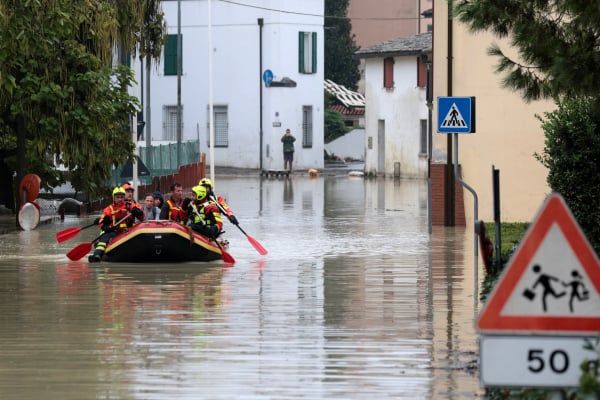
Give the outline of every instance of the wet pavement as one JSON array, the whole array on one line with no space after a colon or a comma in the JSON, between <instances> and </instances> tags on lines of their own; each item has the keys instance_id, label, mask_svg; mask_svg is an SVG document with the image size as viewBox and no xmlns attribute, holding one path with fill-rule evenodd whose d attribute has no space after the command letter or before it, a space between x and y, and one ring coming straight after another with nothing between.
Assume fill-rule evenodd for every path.
<instances>
[{"instance_id":1,"label":"wet pavement","mask_svg":"<svg viewBox=\"0 0 600 400\"><path fill-rule=\"evenodd\" d=\"M301 174L287 178L222 176L215 180L217 193L226 197L245 231L270 251L265 257L258 254L241 231L226 222L225 228L235 266L225 267L221 263L133 264L71 262L64 255L73 247L98 235L95 228L85 230L75 239L59 244L55 240L55 233L72 226L85 226L92 218L67 217L64 222L45 224L32 231L18 231L0 236L0 351L3 367L0 371L0 398L39 399L163 399L170 398L251 399L469 399L482 397L477 368L478 338L473 325L478 310L475 302L472 237L464 228L436 228L428 235L425 182L367 179L340 174L310 178Z\"/></svg>"}]
</instances>

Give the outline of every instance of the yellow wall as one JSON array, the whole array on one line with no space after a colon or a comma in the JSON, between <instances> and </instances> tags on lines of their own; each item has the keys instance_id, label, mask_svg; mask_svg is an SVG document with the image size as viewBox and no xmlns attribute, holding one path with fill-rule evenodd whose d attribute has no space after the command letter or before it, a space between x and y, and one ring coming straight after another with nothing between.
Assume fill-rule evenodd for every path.
<instances>
[{"instance_id":1,"label":"yellow wall","mask_svg":"<svg viewBox=\"0 0 600 400\"><path fill-rule=\"evenodd\" d=\"M479 199L478 217L486 221L493 221L492 165L500 171L501 209L501 221L514 222L531 221L549 191L546 181L547 171L532 155L543 151L544 137L540 122L535 117L553 109L553 101L524 102L518 94L501 86L502 75L495 73L497 58L487 55L487 50L494 41L505 51L509 48L506 41L501 41L487 33L469 33L464 25L454 19L453 28L453 53L452 96L476 96L476 134L459 134L458 139L458 161L463 166L463 180L476 191ZM437 96L449 96L447 84L447 45L447 0L434 0L434 31L433 35L434 65L434 87L433 140L434 154L446 153L447 135L437 133ZM465 190L464 197L468 225L473 222L473 196ZM441 159L445 162L445 154Z\"/></svg>"}]
</instances>

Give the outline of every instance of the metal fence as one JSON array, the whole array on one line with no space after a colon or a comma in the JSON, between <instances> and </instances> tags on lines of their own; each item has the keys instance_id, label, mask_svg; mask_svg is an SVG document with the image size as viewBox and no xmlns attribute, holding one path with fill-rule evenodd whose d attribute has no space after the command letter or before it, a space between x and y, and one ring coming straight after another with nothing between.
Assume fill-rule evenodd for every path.
<instances>
[{"instance_id":1,"label":"metal fence","mask_svg":"<svg viewBox=\"0 0 600 400\"><path fill-rule=\"evenodd\" d=\"M180 165L196 164L200 159L199 148L199 140L181 142L179 145L176 143L154 146L148 148L140 146L138 148L139 158L149 171L149 175L143 176L138 173L138 181L142 184L147 184L151 182L152 177L169 175L177 172ZM119 166L113 172L113 180L116 182L121 182L132 179L132 176L127 176L123 175L124 166Z\"/></svg>"}]
</instances>

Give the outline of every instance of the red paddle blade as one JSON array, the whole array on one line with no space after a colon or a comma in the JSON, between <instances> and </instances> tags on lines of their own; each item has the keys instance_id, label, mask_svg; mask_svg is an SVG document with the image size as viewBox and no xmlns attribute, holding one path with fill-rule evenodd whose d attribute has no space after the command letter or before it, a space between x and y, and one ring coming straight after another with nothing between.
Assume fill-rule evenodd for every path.
<instances>
[{"instance_id":1,"label":"red paddle blade","mask_svg":"<svg viewBox=\"0 0 600 400\"><path fill-rule=\"evenodd\" d=\"M233 264L235 263L235 259L227 252L223 249L221 249L222 256L223 262Z\"/></svg>"},{"instance_id":2,"label":"red paddle blade","mask_svg":"<svg viewBox=\"0 0 600 400\"><path fill-rule=\"evenodd\" d=\"M79 260L91 251L93 244L92 242L85 242L87 243L82 243L77 246L68 252L67 255L68 258L73 261L77 261Z\"/></svg>"},{"instance_id":3,"label":"red paddle blade","mask_svg":"<svg viewBox=\"0 0 600 400\"><path fill-rule=\"evenodd\" d=\"M251 245L257 250L259 254L264 255L266 255L268 252L257 240L252 237L248 235L246 235L247 238Z\"/></svg>"},{"instance_id":4,"label":"red paddle blade","mask_svg":"<svg viewBox=\"0 0 600 400\"><path fill-rule=\"evenodd\" d=\"M82 228L74 227L72 227L56 233L56 239L58 243L61 243L70 239L71 239L76 236L81 232Z\"/></svg>"}]
</instances>

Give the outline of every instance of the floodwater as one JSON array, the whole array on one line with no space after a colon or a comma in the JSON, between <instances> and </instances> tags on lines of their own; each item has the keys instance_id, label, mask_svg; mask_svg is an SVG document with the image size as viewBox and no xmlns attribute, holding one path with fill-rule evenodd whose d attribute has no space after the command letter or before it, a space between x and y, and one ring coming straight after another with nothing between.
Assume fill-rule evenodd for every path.
<instances>
[{"instance_id":1,"label":"floodwater","mask_svg":"<svg viewBox=\"0 0 600 400\"><path fill-rule=\"evenodd\" d=\"M68 227L87 225L94 219L69 217L64 221L40 226L36 230L0 235L0 399L473 399L485 396L478 379L478 337L473 324L477 314L472 236L465 228L434 227L432 235L428 234L426 182L341 176L312 177L298 175L290 178L224 177L215 179L217 193L226 197L245 232L270 251L261 257L239 229L225 221L230 254L237 260L233 266L223 266L221 262L153 265L71 262L65 255L72 247L97 237L97 228L86 229L70 241L56 244L55 233Z\"/></svg>"}]
</instances>

